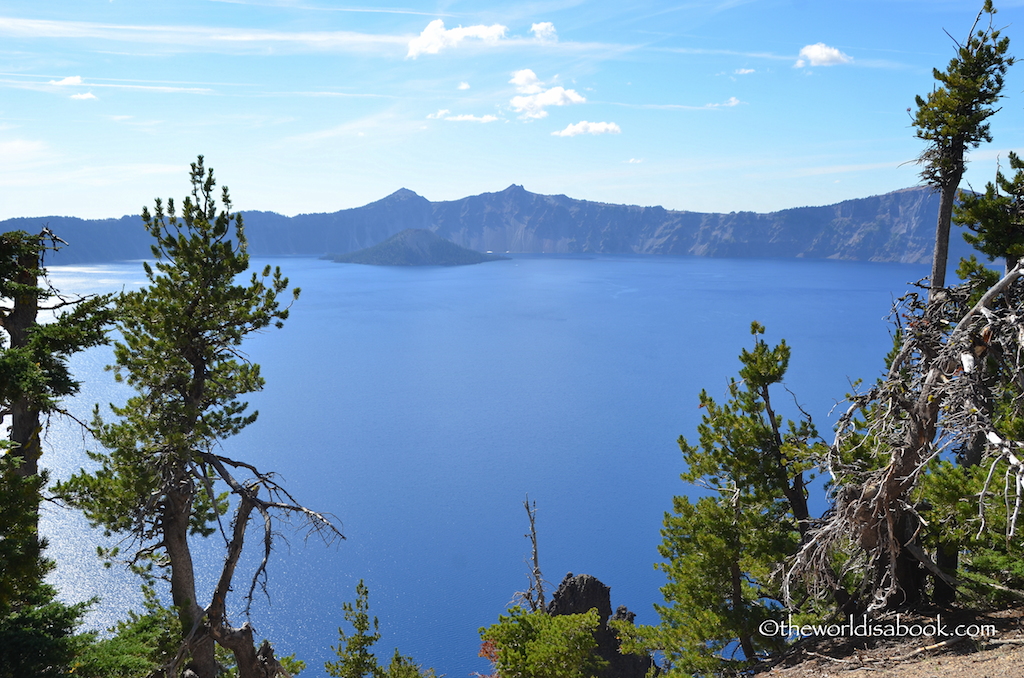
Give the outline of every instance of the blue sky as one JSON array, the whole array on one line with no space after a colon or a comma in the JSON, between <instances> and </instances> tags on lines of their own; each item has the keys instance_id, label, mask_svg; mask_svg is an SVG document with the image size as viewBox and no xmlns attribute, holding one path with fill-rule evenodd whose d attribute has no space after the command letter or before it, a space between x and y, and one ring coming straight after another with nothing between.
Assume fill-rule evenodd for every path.
<instances>
[{"instance_id":1,"label":"blue sky","mask_svg":"<svg viewBox=\"0 0 1024 678\"><path fill-rule=\"evenodd\" d=\"M59 215L111 217L137 213L157 196L180 198L187 190L187 164L203 153L239 209L273 210L285 214L332 211L367 204L404 186L432 200L449 200L519 184L534 192L601 201L701 211L766 211L878 194L919 184L914 159L924 146L914 138L907 109L933 86L932 67L944 68L954 51L953 40L965 38L982 0L620 0L444 1L398 0L386 6L314 0L54 0L0 1L0 217ZM1024 63L1008 74L1002 111L992 118L993 142L973 153L967 180L982 188L1008 150L1024 150ZM1011 39L1011 52L1024 57L1024 0L997 0L997 22Z\"/></svg>"}]
</instances>

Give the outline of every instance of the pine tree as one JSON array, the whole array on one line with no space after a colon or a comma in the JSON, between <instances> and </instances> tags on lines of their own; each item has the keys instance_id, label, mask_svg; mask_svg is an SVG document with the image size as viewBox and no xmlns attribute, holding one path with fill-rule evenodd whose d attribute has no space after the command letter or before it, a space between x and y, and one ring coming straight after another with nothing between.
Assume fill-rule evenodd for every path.
<instances>
[{"instance_id":1,"label":"pine tree","mask_svg":"<svg viewBox=\"0 0 1024 678\"><path fill-rule=\"evenodd\" d=\"M996 12L991 0L986 0L965 42L957 44L957 53L944 72L934 68L933 75L938 84L926 98L916 96L917 111L913 119L916 136L930 144L917 160L923 167L921 175L925 182L940 192L940 206L937 222L930 286L933 290L944 287L950 228L955 198L966 167L965 153L991 140L987 119L997 111L993 106L1000 98L1006 70L1015 60L1007 54L1009 42L992 24ZM987 13L988 25L979 30L978 25Z\"/></svg>"},{"instance_id":2,"label":"pine tree","mask_svg":"<svg viewBox=\"0 0 1024 678\"><path fill-rule=\"evenodd\" d=\"M689 496L676 496L672 513L666 514L659 551L665 560L657 566L665 572L669 582L662 588L665 604L656 606L662 622L656 627L620 628L631 651L660 651L673 675L708 674L739 667L758 656L782 648L784 639L759 634L760 623L783 615L784 595L777 575L784 561L796 552L809 525L806 475L823 449L808 417L784 426L772 400L772 388L783 381L791 351L784 341L772 348L759 337L766 330L755 321L750 328L755 339L753 351L742 350L740 379L729 382L729 401L721 405L702 390L699 403L705 412L699 431L699 446L690 445L683 436L678 440L688 467L681 479L708 494L694 501Z\"/></svg>"},{"instance_id":3,"label":"pine tree","mask_svg":"<svg viewBox=\"0 0 1024 678\"><path fill-rule=\"evenodd\" d=\"M69 502L82 509L89 520L111 532L133 535L141 546L130 558L138 569L157 567L170 581L171 599L179 618L183 645L192 657L191 668L201 678L215 678L218 672L214 643L233 651L241 678L260 677L276 663L272 652L256 651L250 625L231 626L225 609L251 517L258 515L263 526L264 557L250 580L248 600L266 576L275 513L296 514L326 536L341 536L326 517L299 505L269 474L220 453L219 445L257 419L240 397L263 388L259 366L248 361L239 348L247 336L270 326L281 327L289 312L278 301L289 285L279 270L268 267L245 282L238 280L250 264L240 215L230 213L231 203L226 187L217 201L213 171L205 169L202 155L191 167L192 194L184 200L180 219L171 199L165 208L158 198L154 212L143 209L143 222L155 241L152 249L156 264L143 264L149 285L118 298L118 323L122 339L115 344L115 377L137 391L124 406L112 408L117 420L105 421L96 413L96 436L106 450L89 454L100 468L93 472L81 471L58 488ZM225 534L225 561L209 604L198 601L190 541L195 535L209 536L227 507L229 493L236 503L233 524Z\"/></svg>"},{"instance_id":4,"label":"pine tree","mask_svg":"<svg viewBox=\"0 0 1024 678\"><path fill-rule=\"evenodd\" d=\"M45 228L35 236L21 230L0 234L0 326L5 334L0 336L0 416L8 426L8 439L0 441L0 676L62 676L80 643L72 635L90 603L67 605L56 599L56 589L44 583L44 576L54 565L44 557L45 542L37 535L38 511L48 474L38 464L42 449L42 416L61 411L60 399L77 393L79 386L68 368L68 358L78 351L105 342L105 329L111 317L108 297L79 298L61 294L48 283L43 261L46 251L55 250L62 241ZM39 313L59 312L53 322L39 323Z\"/></svg>"},{"instance_id":5,"label":"pine tree","mask_svg":"<svg viewBox=\"0 0 1024 678\"><path fill-rule=\"evenodd\" d=\"M595 678L607 667L607 662L596 653L597 644L594 634L600 622L598 611L594 608L583 614L551 615L541 609L528 611L520 607L513 607L507 615L500 615L498 623L480 630L485 649L480 654L493 660L496 677L505 678Z\"/></svg>"},{"instance_id":6,"label":"pine tree","mask_svg":"<svg viewBox=\"0 0 1024 678\"><path fill-rule=\"evenodd\" d=\"M409 657L401 655L396 647L387 669L381 666L371 648L380 638L378 618L369 616L369 591L361 579L356 588L357 598L354 603L343 602L344 620L351 625L354 632L350 635L342 627L338 628L339 644L334 648L339 660L325 662L325 669L328 675L339 678L435 678L433 669L423 670Z\"/></svg>"},{"instance_id":7,"label":"pine tree","mask_svg":"<svg viewBox=\"0 0 1024 678\"><path fill-rule=\"evenodd\" d=\"M960 192L960 204L956 206L954 220L959 225L965 226L973 233L964 233L964 239L992 261L999 257L1005 260L1005 272L1012 270L1024 254L1024 161L1012 150L1009 154L1009 165L1014 174L1009 178L998 169L995 181L987 183L984 194Z\"/></svg>"}]
</instances>

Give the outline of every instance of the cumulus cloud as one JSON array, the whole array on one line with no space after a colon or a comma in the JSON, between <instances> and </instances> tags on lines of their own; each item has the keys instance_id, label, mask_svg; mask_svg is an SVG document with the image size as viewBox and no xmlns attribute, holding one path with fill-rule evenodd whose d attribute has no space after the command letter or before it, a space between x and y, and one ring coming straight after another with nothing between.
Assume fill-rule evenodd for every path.
<instances>
[{"instance_id":1,"label":"cumulus cloud","mask_svg":"<svg viewBox=\"0 0 1024 678\"><path fill-rule=\"evenodd\" d=\"M738 75L743 75L750 74L755 72L755 69L743 68L739 69L737 69L733 72Z\"/></svg>"},{"instance_id":2,"label":"cumulus cloud","mask_svg":"<svg viewBox=\"0 0 1024 678\"><path fill-rule=\"evenodd\" d=\"M545 108L549 106L562 106L577 103L582 103L586 101L584 97L573 90L557 86L535 94L515 97L510 102L513 109L522 114L521 117L529 119L539 119L547 116L548 114Z\"/></svg>"},{"instance_id":3,"label":"cumulus cloud","mask_svg":"<svg viewBox=\"0 0 1024 678\"><path fill-rule=\"evenodd\" d=\"M457 87L458 90L466 90L470 89L470 84L464 81L459 83Z\"/></svg>"},{"instance_id":4,"label":"cumulus cloud","mask_svg":"<svg viewBox=\"0 0 1024 678\"><path fill-rule=\"evenodd\" d=\"M513 73L513 77L509 82L515 86L520 95L512 98L510 102L511 107L525 119L539 119L547 116L546 106L561 106L578 103L584 103L586 99L574 90L559 86L546 88L536 75L531 69L523 69Z\"/></svg>"},{"instance_id":5,"label":"cumulus cloud","mask_svg":"<svg viewBox=\"0 0 1024 678\"><path fill-rule=\"evenodd\" d=\"M542 92L543 88L539 79L531 69L522 69L524 70L515 71L512 78L509 83L515 85L518 92L525 94L532 94Z\"/></svg>"},{"instance_id":6,"label":"cumulus cloud","mask_svg":"<svg viewBox=\"0 0 1024 678\"><path fill-rule=\"evenodd\" d=\"M80 93L71 95L70 99L83 100L90 100L98 98L90 92L85 93Z\"/></svg>"},{"instance_id":7,"label":"cumulus cloud","mask_svg":"<svg viewBox=\"0 0 1024 678\"><path fill-rule=\"evenodd\" d=\"M808 65L813 66L831 66L840 64L851 63L853 59L836 48L828 46L820 42L815 44L806 46L801 49L799 53L799 58L793 67L802 68Z\"/></svg>"},{"instance_id":8,"label":"cumulus cloud","mask_svg":"<svg viewBox=\"0 0 1024 678\"><path fill-rule=\"evenodd\" d=\"M610 122L597 122L581 121L581 122L569 125L564 129L560 131L552 132L552 136L567 137L571 137L583 134L589 134L593 135L604 134L616 134L621 133L621 129L616 123Z\"/></svg>"},{"instance_id":9,"label":"cumulus cloud","mask_svg":"<svg viewBox=\"0 0 1024 678\"><path fill-rule=\"evenodd\" d=\"M466 39L477 39L493 43L504 37L508 29L504 25L494 24L490 26L480 25L464 27L460 26L450 29L445 28L443 20L438 19L430 22L420 35L410 41L408 45L407 58L416 58L422 54L438 54L443 48L456 47Z\"/></svg>"},{"instance_id":10,"label":"cumulus cloud","mask_svg":"<svg viewBox=\"0 0 1024 678\"><path fill-rule=\"evenodd\" d=\"M50 80L47 84L59 86L80 85L82 84L82 78L79 76L70 76L62 79L58 81L56 80Z\"/></svg>"},{"instance_id":11,"label":"cumulus cloud","mask_svg":"<svg viewBox=\"0 0 1024 678\"><path fill-rule=\"evenodd\" d=\"M440 109L435 113L426 115L428 119L439 119L443 118L452 112L448 109Z\"/></svg>"},{"instance_id":12,"label":"cumulus cloud","mask_svg":"<svg viewBox=\"0 0 1024 678\"><path fill-rule=\"evenodd\" d=\"M556 42L558 39L555 27L552 22L542 22L532 24L530 31L538 41L547 42Z\"/></svg>"}]
</instances>

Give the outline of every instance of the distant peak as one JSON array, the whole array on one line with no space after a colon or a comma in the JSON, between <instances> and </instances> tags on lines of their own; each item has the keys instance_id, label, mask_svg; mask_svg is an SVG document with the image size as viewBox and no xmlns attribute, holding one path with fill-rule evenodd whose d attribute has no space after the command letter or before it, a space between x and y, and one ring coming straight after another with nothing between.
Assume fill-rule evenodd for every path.
<instances>
[{"instance_id":1,"label":"distant peak","mask_svg":"<svg viewBox=\"0 0 1024 678\"><path fill-rule=\"evenodd\" d=\"M512 184L501 193L515 193L526 192L523 186L521 185Z\"/></svg>"},{"instance_id":2,"label":"distant peak","mask_svg":"<svg viewBox=\"0 0 1024 678\"><path fill-rule=\"evenodd\" d=\"M403 187L386 197L391 198L403 199L418 198L422 197L415 192Z\"/></svg>"}]
</instances>

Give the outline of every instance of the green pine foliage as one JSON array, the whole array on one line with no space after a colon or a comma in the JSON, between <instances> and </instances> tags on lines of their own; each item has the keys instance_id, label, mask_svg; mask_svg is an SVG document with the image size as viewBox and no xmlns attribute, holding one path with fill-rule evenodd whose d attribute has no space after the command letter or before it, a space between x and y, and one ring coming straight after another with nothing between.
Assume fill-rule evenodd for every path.
<instances>
[{"instance_id":1,"label":"green pine foliage","mask_svg":"<svg viewBox=\"0 0 1024 678\"><path fill-rule=\"evenodd\" d=\"M92 601L71 605L64 604L56 599L56 589L39 581L24 586L16 599L0 606L0 678L63 678L68 675L74 659L88 639L74 636L74 632Z\"/></svg>"},{"instance_id":2,"label":"green pine foliage","mask_svg":"<svg viewBox=\"0 0 1024 678\"><path fill-rule=\"evenodd\" d=\"M64 676L81 647L89 640L73 634L92 601L71 605L57 601L55 589L42 582L54 565L44 557L45 541L37 535L38 510L48 473L38 468L43 428L39 415L60 412L60 399L76 394L80 384L72 377L67 363L72 354L105 341L105 329L110 319L109 296L73 301L49 286L42 260L45 252L56 248L59 239L45 229L35 236L19 230L0 235L0 325L5 333L0 338L0 408L4 413L7 440L0 441L0 678L31 676ZM61 310L51 323L42 324L36 319L41 309Z\"/></svg>"},{"instance_id":3,"label":"green pine foliage","mask_svg":"<svg viewBox=\"0 0 1024 678\"><path fill-rule=\"evenodd\" d=\"M10 417L11 454L22 459L21 475L31 475L37 472L37 462L41 452L39 415L60 411L60 399L78 393L79 384L71 375L67 362L71 355L92 346L106 343L106 331L112 319L111 294L70 300L49 285L43 261L45 253L56 249L61 240L45 229L35 236L19 230L0 235L0 297L4 302L0 312L0 324L6 335L0 337L0 406ZM58 311L52 322L38 323L38 314L43 310Z\"/></svg>"},{"instance_id":4,"label":"green pine foliage","mask_svg":"<svg viewBox=\"0 0 1024 678\"><path fill-rule=\"evenodd\" d=\"M379 622L376 617L370 617L368 600L369 591L362 579L356 586L357 597L355 603L343 602L343 618L352 628L352 633L348 633L340 626L338 630L339 641L337 646L332 646L339 658L335 661L325 662L325 670L329 676L340 678L434 678L434 669L423 670L411 657L401 655L397 647L387 668L382 667L371 649L380 639Z\"/></svg>"},{"instance_id":5,"label":"green pine foliage","mask_svg":"<svg viewBox=\"0 0 1024 678\"><path fill-rule=\"evenodd\" d=\"M600 621L597 610L593 608L586 613L567 615L549 615L543 610L529 611L516 606L506 615L499 616L498 624L479 629L485 648L480 654L493 660L496 676L503 678L595 678L607 667L607 662L596 653L597 645L594 635Z\"/></svg>"},{"instance_id":6,"label":"green pine foliage","mask_svg":"<svg viewBox=\"0 0 1024 678\"><path fill-rule=\"evenodd\" d=\"M1007 513L1001 498L1007 466L1003 461L992 468L987 464L966 466L946 460L936 460L931 463L918 488L919 504L928 523L924 529L923 542L934 549L942 542L958 544L959 551L958 569L955 574L961 584L958 590L965 605L997 606L1024 601L1024 550L1018 538L1008 532ZM991 471L996 484L986 490L997 499L980 507L977 500Z\"/></svg>"},{"instance_id":7,"label":"green pine foliage","mask_svg":"<svg viewBox=\"0 0 1024 678\"><path fill-rule=\"evenodd\" d=\"M950 227L956 195L966 167L966 154L984 142L991 142L989 119L998 109L993 107L1001 95L1006 71L1015 61L1008 54L1009 41L993 25L995 10L991 0L986 0L966 41L957 44L956 56L950 61L946 71L933 70L936 85L926 97L916 96L917 109L912 122L918 138L929 143L917 160L922 165L921 178L940 192L940 205L936 229L936 245L932 263L931 288L939 288L944 286ZM982 17L988 14L987 26L979 28Z\"/></svg>"},{"instance_id":8,"label":"green pine foliage","mask_svg":"<svg viewBox=\"0 0 1024 678\"><path fill-rule=\"evenodd\" d=\"M224 511L224 493L212 498L204 479L213 477L211 468L198 464L197 451L207 451L255 421L257 416L239 396L260 390L264 383L259 366L244 359L238 348L247 335L273 325L281 328L289 309L281 308L277 298L289 285L278 269L253 273L247 285L235 282L248 268L249 259L240 215L230 215L231 203L225 188L221 201L226 209L218 210L212 171L205 172L201 158L192 167L193 194L185 200L180 220L171 199L166 211L158 198L155 213L143 210L144 223L157 242L151 247L157 263L143 263L149 286L121 295L116 302L122 339L115 344L114 377L139 391L122 407L111 407L118 420L110 423L96 415L96 436L108 451L88 454L101 467L98 472L78 474L58 489L94 522L110 532L136 532L151 538L160 533L163 504L150 499L161 494L161 483L168 474L188 477L190 530L193 534L210 535L216 516Z\"/></svg>"},{"instance_id":9,"label":"green pine foliage","mask_svg":"<svg viewBox=\"0 0 1024 678\"><path fill-rule=\"evenodd\" d=\"M991 140L989 119L997 110L991 107L1000 99L1006 71L1015 60L1007 54L1010 40L992 26L995 10L991 0L985 0L979 19L985 14L989 15L988 26L979 29L977 20L968 39L957 45L956 56L951 59L946 71L932 70L937 86L926 97L916 96L917 111L913 119L917 137L931 144L919 160L924 165L922 176L930 185L943 186L955 174L958 183L963 171L965 152Z\"/></svg>"},{"instance_id":10,"label":"green pine foliage","mask_svg":"<svg viewBox=\"0 0 1024 678\"><path fill-rule=\"evenodd\" d=\"M47 563L42 557L42 550L45 545L38 537L35 518L40 499L40 489L46 480L44 476L25 477L17 472L21 459L14 455L5 453L0 458L0 496L2 503L0 514L0 610L8 607L39 583L47 570Z\"/></svg>"},{"instance_id":11,"label":"green pine foliage","mask_svg":"<svg viewBox=\"0 0 1024 678\"><path fill-rule=\"evenodd\" d=\"M152 587L143 586L143 613L129 612L127 618L109 629L107 637L100 638L95 632L86 637L90 641L80 652L74 663L73 675L85 678L136 678L147 676L170 660L177 651L181 634L179 621L174 610L163 605Z\"/></svg>"},{"instance_id":12,"label":"green pine foliage","mask_svg":"<svg viewBox=\"0 0 1024 678\"><path fill-rule=\"evenodd\" d=\"M993 261L997 258L1004 258L1008 272L1024 254L1024 161L1012 150L1009 154L1010 169L1015 172L1010 178L998 170L995 181L987 183L985 193L960 192L960 203L956 206L954 220L958 225L965 226L971 231L963 234L965 240Z\"/></svg>"}]
</instances>

